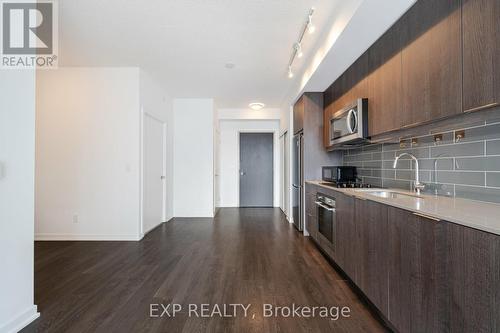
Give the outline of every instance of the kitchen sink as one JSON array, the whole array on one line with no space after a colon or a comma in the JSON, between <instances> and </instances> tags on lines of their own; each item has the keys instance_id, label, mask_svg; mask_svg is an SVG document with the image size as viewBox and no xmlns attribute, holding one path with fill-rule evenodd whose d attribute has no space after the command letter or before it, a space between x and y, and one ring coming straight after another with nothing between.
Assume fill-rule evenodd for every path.
<instances>
[{"instance_id":1,"label":"kitchen sink","mask_svg":"<svg viewBox=\"0 0 500 333\"><path fill-rule=\"evenodd\" d=\"M382 191L378 190L380 191L365 191L365 193L382 198L389 199L410 198L424 199L423 198L423 197L416 195L409 194L397 192L387 191Z\"/></svg>"}]
</instances>

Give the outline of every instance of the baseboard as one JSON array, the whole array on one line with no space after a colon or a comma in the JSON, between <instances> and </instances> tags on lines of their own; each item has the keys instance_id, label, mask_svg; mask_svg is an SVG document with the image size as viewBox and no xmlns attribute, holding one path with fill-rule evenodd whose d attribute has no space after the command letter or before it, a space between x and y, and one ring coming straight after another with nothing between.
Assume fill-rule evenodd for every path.
<instances>
[{"instance_id":1,"label":"baseboard","mask_svg":"<svg viewBox=\"0 0 500 333\"><path fill-rule=\"evenodd\" d=\"M37 306L33 304L33 306L23 313L22 313L8 323L1 327L0 328L0 333L17 333L39 317L41 315L37 311Z\"/></svg>"},{"instance_id":2,"label":"baseboard","mask_svg":"<svg viewBox=\"0 0 500 333\"><path fill-rule=\"evenodd\" d=\"M140 241L143 237L140 235L113 235L91 234L60 234L44 233L35 234L35 241Z\"/></svg>"}]
</instances>

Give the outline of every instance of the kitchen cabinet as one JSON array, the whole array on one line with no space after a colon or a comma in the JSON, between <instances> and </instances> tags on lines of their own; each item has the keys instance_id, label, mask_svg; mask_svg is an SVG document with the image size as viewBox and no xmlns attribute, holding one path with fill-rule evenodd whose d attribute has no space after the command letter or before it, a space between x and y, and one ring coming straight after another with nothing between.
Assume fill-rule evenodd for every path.
<instances>
[{"instance_id":1,"label":"kitchen cabinet","mask_svg":"<svg viewBox=\"0 0 500 333\"><path fill-rule=\"evenodd\" d=\"M349 277L354 281L356 277L357 250L356 235L356 228L354 216L354 199L350 196L339 193L335 194L336 202L336 233L337 231L336 240L337 244L336 249L336 262Z\"/></svg>"},{"instance_id":2,"label":"kitchen cabinet","mask_svg":"<svg viewBox=\"0 0 500 333\"><path fill-rule=\"evenodd\" d=\"M318 243L318 232L317 211L315 202L316 200L316 194L317 194L315 186L310 184L306 184L306 191L305 195L306 197L305 201L306 209L306 229L311 237Z\"/></svg>"},{"instance_id":3,"label":"kitchen cabinet","mask_svg":"<svg viewBox=\"0 0 500 333\"><path fill-rule=\"evenodd\" d=\"M444 269L442 277L443 282L447 287L443 299L443 307L447 311L441 311L442 316L447 319L447 330L451 332L500 332L500 236L450 223L445 224L447 240L446 259L443 265Z\"/></svg>"},{"instance_id":4,"label":"kitchen cabinet","mask_svg":"<svg viewBox=\"0 0 500 333\"><path fill-rule=\"evenodd\" d=\"M303 96L294 104L293 111L293 133L296 134L301 131L302 131L304 127L305 107L305 100L304 102L305 97Z\"/></svg>"},{"instance_id":5,"label":"kitchen cabinet","mask_svg":"<svg viewBox=\"0 0 500 333\"><path fill-rule=\"evenodd\" d=\"M370 137L371 136L402 128L403 123L403 116L401 112L402 106L402 67L401 40L400 36L402 27L399 20L395 25L384 34L368 51L368 66L370 73L367 79L368 115L368 128Z\"/></svg>"},{"instance_id":6,"label":"kitchen cabinet","mask_svg":"<svg viewBox=\"0 0 500 333\"><path fill-rule=\"evenodd\" d=\"M388 313L388 249L389 238L387 232L387 206L367 200L359 199L355 199L355 210L356 240L355 244L356 248L356 272L354 281L358 286L370 300L386 317Z\"/></svg>"},{"instance_id":7,"label":"kitchen cabinet","mask_svg":"<svg viewBox=\"0 0 500 333\"><path fill-rule=\"evenodd\" d=\"M389 320L399 332L446 332L444 312L446 308L439 302L445 290L439 289L451 282L439 271L444 267L445 259L443 255L446 248L444 222L439 221L416 215L407 211L390 207L388 211L388 281L389 303Z\"/></svg>"},{"instance_id":8,"label":"kitchen cabinet","mask_svg":"<svg viewBox=\"0 0 500 333\"><path fill-rule=\"evenodd\" d=\"M428 0L420 0L403 16L401 24L402 47L402 109L404 126L412 126L462 113L462 62L461 27L461 0L440 1Z\"/></svg>"},{"instance_id":9,"label":"kitchen cabinet","mask_svg":"<svg viewBox=\"0 0 500 333\"><path fill-rule=\"evenodd\" d=\"M462 13L463 55L463 110L467 112L479 110L496 105L500 104L500 23L500 2L497 0L463 0Z\"/></svg>"},{"instance_id":10,"label":"kitchen cabinet","mask_svg":"<svg viewBox=\"0 0 500 333\"><path fill-rule=\"evenodd\" d=\"M368 53L365 53L354 62L324 93L324 126L323 139L325 147L328 148L330 141L330 119L333 114L348 106L350 104L359 98L366 98L368 93L367 84L368 62Z\"/></svg>"}]
</instances>

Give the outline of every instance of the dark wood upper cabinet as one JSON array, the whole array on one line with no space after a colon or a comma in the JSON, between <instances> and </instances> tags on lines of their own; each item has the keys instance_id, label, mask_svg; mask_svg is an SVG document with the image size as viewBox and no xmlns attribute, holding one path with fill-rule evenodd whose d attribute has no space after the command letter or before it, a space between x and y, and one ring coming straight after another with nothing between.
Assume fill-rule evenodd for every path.
<instances>
[{"instance_id":1,"label":"dark wood upper cabinet","mask_svg":"<svg viewBox=\"0 0 500 333\"><path fill-rule=\"evenodd\" d=\"M384 34L368 51L368 67L370 73L367 80L367 91L369 114L369 135L372 136L401 128L403 123L402 106L402 80L401 35L401 22L399 21Z\"/></svg>"},{"instance_id":2,"label":"dark wood upper cabinet","mask_svg":"<svg viewBox=\"0 0 500 333\"><path fill-rule=\"evenodd\" d=\"M387 206L367 200L355 199L355 219L357 239L356 240L356 269L355 282L359 287L371 301L383 314L387 316L389 303L388 291L388 243L389 241L387 231Z\"/></svg>"},{"instance_id":3,"label":"dark wood upper cabinet","mask_svg":"<svg viewBox=\"0 0 500 333\"><path fill-rule=\"evenodd\" d=\"M305 109L305 100L304 102L305 97L303 95L295 104L293 108L293 133L295 134L303 130L304 125Z\"/></svg>"},{"instance_id":4,"label":"dark wood upper cabinet","mask_svg":"<svg viewBox=\"0 0 500 333\"><path fill-rule=\"evenodd\" d=\"M463 111L474 111L500 104L500 6L500 1L496 0L463 0L462 15L463 47Z\"/></svg>"},{"instance_id":5,"label":"dark wood upper cabinet","mask_svg":"<svg viewBox=\"0 0 500 333\"><path fill-rule=\"evenodd\" d=\"M461 23L461 0L436 1L432 0L419 0L403 17L401 34L403 46L402 53L402 98L403 126L411 126L462 113L462 66Z\"/></svg>"}]
</instances>

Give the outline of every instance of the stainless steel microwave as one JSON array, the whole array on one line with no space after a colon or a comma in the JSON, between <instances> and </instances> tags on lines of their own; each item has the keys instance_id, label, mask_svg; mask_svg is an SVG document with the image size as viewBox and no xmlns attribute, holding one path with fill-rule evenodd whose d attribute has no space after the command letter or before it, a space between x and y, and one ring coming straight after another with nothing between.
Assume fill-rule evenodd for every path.
<instances>
[{"instance_id":1,"label":"stainless steel microwave","mask_svg":"<svg viewBox=\"0 0 500 333\"><path fill-rule=\"evenodd\" d=\"M359 98L345 108L334 113L330 119L330 146L353 145L362 143L368 140L368 99L364 98Z\"/></svg>"}]
</instances>

